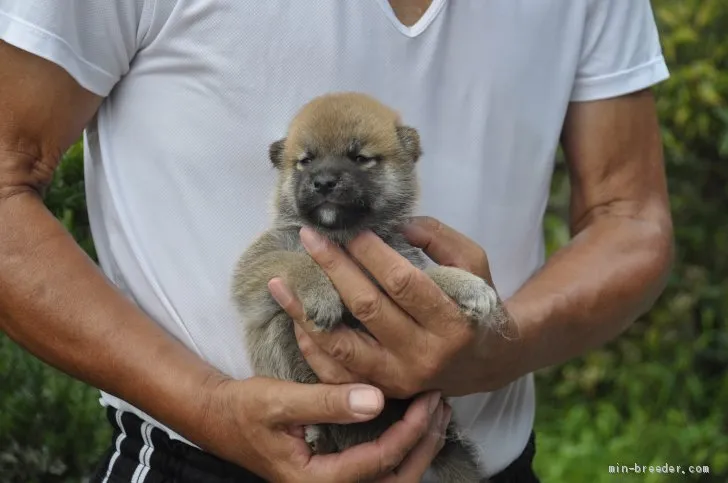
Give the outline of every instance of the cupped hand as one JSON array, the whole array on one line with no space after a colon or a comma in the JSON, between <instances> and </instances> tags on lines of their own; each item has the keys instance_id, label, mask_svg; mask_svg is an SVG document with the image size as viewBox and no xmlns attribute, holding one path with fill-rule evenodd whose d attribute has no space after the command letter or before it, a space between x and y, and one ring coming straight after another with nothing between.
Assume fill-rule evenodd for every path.
<instances>
[{"instance_id":1,"label":"cupped hand","mask_svg":"<svg viewBox=\"0 0 728 483\"><path fill-rule=\"evenodd\" d=\"M301 239L307 251L326 273L340 294L345 305L368 330L369 334L341 326L330 332L318 331L306 317L301 304L280 279L273 279L269 285L272 295L298 325L297 333L300 346L307 361L323 381L336 383L363 381L381 388L387 397L405 398L429 390L441 390L445 396L459 396L496 389L523 375L517 325L507 312L499 299L491 330L478 334L473 324L458 309L457 305L429 277L371 232L362 233L346 247L347 253L305 227L301 232ZM421 216L403 228L403 234L412 245L420 248L438 264L461 268L482 278L493 286L488 259L484 250L469 238L435 219ZM367 270L381 284L382 292L359 267Z\"/></svg>"},{"instance_id":2,"label":"cupped hand","mask_svg":"<svg viewBox=\"0 0 728 483\"><path fill-rule=\"evenodd\" d=\"M348 424L372 419L382 410L384 399L382 393L373 387L360 384L331 385L323 384L304 384L259 377L243 380L224 380L211 391L203 423L205 437L198 438L198 445L227 460L239 464L269 481L330 483L369 481L385 483L419 482L444 442L444 433L452 412L437 392L424 393L412 403L402 420L398 421L377 440L356 446L336 454L314 455L305 441L303 429L305 425L324 423ZM362 391L369 391L368 404L358 411L356 401Z\"/></svg>"}]
</instances>

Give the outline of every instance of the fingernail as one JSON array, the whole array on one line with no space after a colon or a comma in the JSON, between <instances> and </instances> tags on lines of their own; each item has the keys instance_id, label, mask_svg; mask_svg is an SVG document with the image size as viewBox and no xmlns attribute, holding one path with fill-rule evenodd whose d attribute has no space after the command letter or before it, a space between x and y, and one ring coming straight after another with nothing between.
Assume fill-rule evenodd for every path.
<instances>
[{"instance_id":1,"label":"fingernail","mask_svg":"<svg viewBox=\"0 0 728 483\"><path fill-rule=\"evenodd\" d=\"M317 252L324 249L326 243L323 237L310 227L304 226L300 231L301 240L305 248L310 252Z\"/></svg>"},{"instance_id":2,"label":"fingernail","mask_svg":"<svg viewBox=\"0 0 728 483\"><path fill-rule=\"evenodd\" d=\"M428 410L430 415L434 414L435 411L437 407L441 397L441 392L438 391L430 396L430 398L428 402Z\"/></svg>"},{"instance_id":3,"label":"fingernail","mask_svg":"<svg viewBox=\"0 0 728 483\"><path fill-rule=\"evenodd\" d=\"M379 413L380 403L380 398L375 390L363 388L352 389L349 395L349 403L351 410L358 414L367 416Z\"/></svg>"},{"instance_id":4,"label":"fingernail","mask_svg":"<svg viewBox=\"0 0 728 483\"><path fill-rule=\"evenodd\" d=\"M268 286L272 296L282 307L286 307L293 299L293 295L290 291L281 280L274 279L270 281Z\"/></svg>"}]
</instances>

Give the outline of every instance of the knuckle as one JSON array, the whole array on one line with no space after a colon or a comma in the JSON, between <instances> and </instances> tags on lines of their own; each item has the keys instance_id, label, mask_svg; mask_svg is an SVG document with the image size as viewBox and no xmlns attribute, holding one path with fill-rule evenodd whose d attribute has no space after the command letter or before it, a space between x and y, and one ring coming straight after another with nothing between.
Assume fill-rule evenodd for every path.
<instances>
[{"instance_id":1,"label":"knuckle","mask_svg":"<svg viewBox=\"0 0 728 483\"><path fill-rule=\"evenodd\" d=\"M423 439L427 437L429 432L431 428L430 420L424 417L414 423L413 422L414 428L414 432L418 440L418 441Z\"/></svg>"},{"instance_id":2,"label":"knuckle","mask_svg":"<svg viewBox=\"0 0 728 483\"><path fill-rule=\"evenodd\" d=\"M403 460L406 455L404 448L391 451L380 451L379 473L384 474L389 473L395 470Z\"/></svg>"},{"instance_id":3,"label":"knuckle","mask_svg":"<svg viewBox=\"0 0 728 483\"><path fill-rule=\"evenodd\" d=\"M349 338L343 337L337 337L332 342L330 351L331 357L345 365L352 362L356 357L356 350L355 346Z\"/></svg>"},{"instance_id":4,"label":"knuckle","mask_svg":"<svg viewBox=\"0 0 728 483\"><path fill-rule=\"evenodd\" d=\"M340 263L338 257L326 254L325 255L321 255L316 258L316 261L323 270L327 272L331 272L336 270L339 266Z\"/></svg>"},{"instance_id":5,"label":"knuckle","mask_svg":"<svg viewBox=\"0 0 728 483\"><path fill-rule=\"evenodd\" d=\"M438 232L442 230L443 224L437 219L433 217L429 216L423 216L421 219L424 224L434 232Z\"/></svg>"},{"instance_id":6,"label":"knuckle","mask_svg":"<svg viewBox=\"0 0 728 483\"><path fill-rule=\"evenodd\" d=\"M285 419L288 415L288 411L283 404L278 401L260 401L259 406L260 407L266 408L267 418L270 421L280 421Z\"/></svg>"},{"instance_id":7,"label":"knuckle","mask_svg":"<svg viewBox=\"0 0 728 483\"><path fill-rule=\"evenodd\" d=\"M340 401L339 393L334 391L327 391L322 394L320 402L320 407L323 412L327 415L334 416L339 415L341 406Z\"/></svg>"},{"instance_id":8,"label":"knuckle","mask_svg":"<svg viewBox=\"0 0 728 483\"><path fill-rule=\"evenodd\" d=\"M304 337L297 334L297 341L301 354L306 358L307 358L315 353L315 345L312 340L308 337Z\"/></svg>"},{"instance_id":9,"label":"knuckle","mask_svg":"<svg viewBox=\"0 0 728 483\"><path fill-rule=\"evenodd\" d=\"M382 298L379 293L365 292L355 298L350 302L352 315L362 322L376 318L381 311L382 305Z\"/></svg>"},{"instance_id":10,"label":"knuckle","mask_svg":"<svg viewBox=\"0 0 728 483\"><path fill-rule=\"evenodd\" d=\"M395 266L388 275L385 280L385 285L391 294L396 297L404 297L412 291L412 288L416 281L416 271L407 267L399 266Z\"/></svg>"},{"instance_id":11,"label":"knuckle","mask_svg":"<svg viewBox=\"0 0 728 483\"><path fill-rule=\"evenodd\" d=\"M424 386L426 382L432 380L438 375L439 371L439 365L437 361L431 360L426 360L421 363L417 376L416 375L415 379L420 387Z\"/></svg>"},{"instance_id":12,"label":"knuckle","mask_svg":"<svg viewBox=\"0 0 728 483\"><path fill-rule=\"evenodd\" d=\"M299 345L299 349L304 359L308 359L312 358L315 354L315 351L312 344L308 342L300 342Z\"/></svg>"}]
</instances>

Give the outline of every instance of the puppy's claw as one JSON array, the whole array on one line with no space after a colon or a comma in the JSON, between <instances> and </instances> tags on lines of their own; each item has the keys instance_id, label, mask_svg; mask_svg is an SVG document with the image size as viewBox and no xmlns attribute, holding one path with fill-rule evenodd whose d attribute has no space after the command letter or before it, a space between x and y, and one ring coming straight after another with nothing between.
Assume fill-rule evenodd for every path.
<instances>
[{"instance_id":1,"label":"puppy's claw","mask_svg":"<svg viewBox=\"0 0 728 483\"><path fill-rule=\"evenodd\" d=\"M498 302L498 298L495 290L491 287L482 279L475 277L478 280L473 280L471 283L465 284L459 294L454 298L465 315L479 323L487 323L490 316L494 311Z\"/></svg>"},{"instance_id":2,"label":"puppy's claw","mask_svg":"<svg viewBox=\"0 0 728 483\"><path fill-rule=\"evenodd\" d=\"M323 331L329 331L333 329L341 322L344 312L344 306L338 293L331 283L327 280L316 286L307 288L301 296L301 300L307 319L312 322L316 330Z\"/></svg>"},{"instance_id":3,"label":"puppy's claw","mask_svg":"<svg viewBox=\"0 0 728 483\"><path fill-rule=\"evenodd\" d=\"M324 306L322 303L308 308L306 311L306 316L313 324L316 331L331 331L338 325L342 318L343 314L343 309L339 306Z\"/></svg>"},{"instance_id":4,"label":"puppy's claw","mask_svg":"<svg viewBox=\"0 0 728 483\"><path fill-rule=\"evenodd\" d=\"M496 313L499 301L496 291L483 279L464 270L452 267L435 266L427 269L427 273L444 292L456 302L463 314L478 326L488 326L495 322L493 315Z\"/></svg>"}]
</instances>

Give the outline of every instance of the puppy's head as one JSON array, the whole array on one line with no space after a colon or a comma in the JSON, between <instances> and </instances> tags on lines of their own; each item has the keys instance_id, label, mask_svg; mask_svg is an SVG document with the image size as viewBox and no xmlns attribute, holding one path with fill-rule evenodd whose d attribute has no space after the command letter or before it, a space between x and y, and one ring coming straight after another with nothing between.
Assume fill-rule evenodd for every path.
<instances>
[{"instance_id":1,"label":"puppy's head","mask_svg":"<svg viewBox=\"0 0 728 483\"><path fill-rule=\"evenodd\" d=\"M421 155L419 136L415 129L402 125L396 112L369 96L358 93L335 93L319 97L306 104L293 119L286 138L274 142L269 148L270 160L280 173L277 200L279 212L298 219L301 223L313 226L323 232L353 234L364 229L390 225L410 215L417 200L418 190L415 165Z\"/></svg>"}]
</instances>

